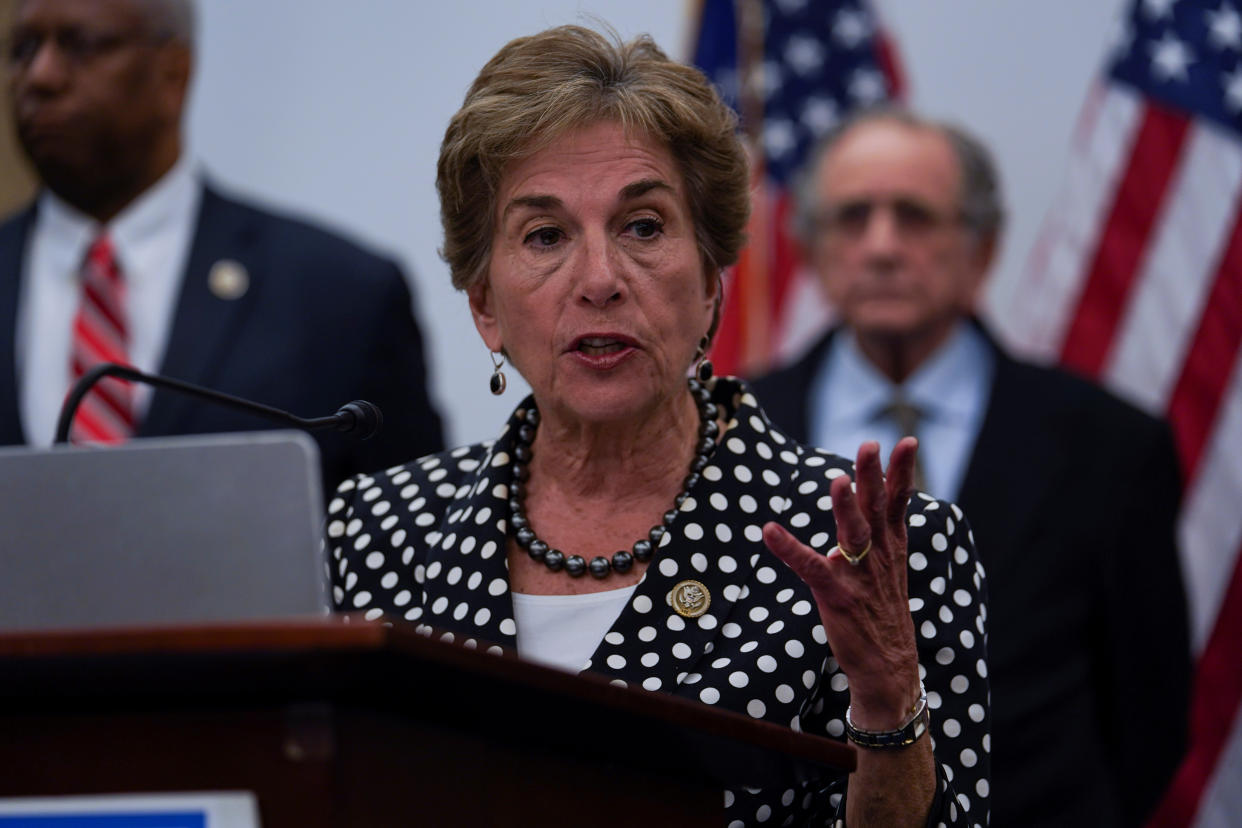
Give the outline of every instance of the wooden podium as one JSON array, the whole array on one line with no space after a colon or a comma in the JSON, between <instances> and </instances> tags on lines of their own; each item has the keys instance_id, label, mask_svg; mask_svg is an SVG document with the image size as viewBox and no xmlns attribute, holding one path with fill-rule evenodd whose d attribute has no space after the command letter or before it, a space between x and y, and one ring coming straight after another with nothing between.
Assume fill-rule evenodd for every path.
<instances>
[{"instance_id":1,"label":"wooden podium","mask_svg":"<svg viewBox=\"0 0 1242 828\"><path fill-rule=\"evenodd\" d=\"M263 828L427 826L722 826L724 787L759 786L854 768L851 747L670 696L614 686L600 677L578 676L417 636L410 628L335 618L255 624L100 631L0 634L0 796L248 790L258 797Z\"/></svg>"}]
</instances>

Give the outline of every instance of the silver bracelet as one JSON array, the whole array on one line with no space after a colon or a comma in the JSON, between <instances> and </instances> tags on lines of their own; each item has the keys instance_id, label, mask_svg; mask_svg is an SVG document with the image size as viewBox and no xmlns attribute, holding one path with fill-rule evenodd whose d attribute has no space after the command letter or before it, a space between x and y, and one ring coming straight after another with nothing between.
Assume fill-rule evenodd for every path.
<instances>
[{"instance_id":1,"label":"silver bracelet","mask_svg":"<svg viewBox=\"0 0 1242 828\"><path fill-rule=\"evenodd\" d=\"M860 747L878 749L907 747L917 741L928 729L930 722L926 691L920 682L920 696L906 722L896 729L884 731L873 731L857 728L852 721L852 706L847 707L845 719L845 731L848 739Z\"/></svg>"}]
</instances>

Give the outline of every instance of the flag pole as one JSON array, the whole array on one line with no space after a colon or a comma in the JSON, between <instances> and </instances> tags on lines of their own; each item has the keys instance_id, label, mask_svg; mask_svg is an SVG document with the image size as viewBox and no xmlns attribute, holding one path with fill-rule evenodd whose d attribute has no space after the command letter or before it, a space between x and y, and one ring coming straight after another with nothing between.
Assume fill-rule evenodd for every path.
<instances>
[{"instance_id":1,"label":"flag pole","mask_svg":"<svg viewBox=\"0 0 1242 828\"><path fill-rule=\"evenodd\" d=\"M748 230L748 244L735 275L737 282L733 300L739 303L739 316L742 321L740 365L744 375L766 369L770 347L770 281L771 201L767 186L763 144L764 110L764 39L763 0L738 0L739 24L739 104L743 129L751 161L752 208Z\"/></svg>"}]
</instances>

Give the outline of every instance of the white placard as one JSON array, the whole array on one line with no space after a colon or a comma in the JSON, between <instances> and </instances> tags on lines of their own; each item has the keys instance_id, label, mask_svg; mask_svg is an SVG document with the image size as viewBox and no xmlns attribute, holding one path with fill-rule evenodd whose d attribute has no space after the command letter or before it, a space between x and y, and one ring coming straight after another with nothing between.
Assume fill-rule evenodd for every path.
<instances>
[{"instance_id":1,"label":"white placard","mask_svg":"<svg viewBox=\"0 0 1242 828\"><path fill-rule=\"evenodd\" d=\"M0 798L0 828L260 828L257 800L251 792L221 792L130 794L28 798Z\"/></svg>"}]
</instances>

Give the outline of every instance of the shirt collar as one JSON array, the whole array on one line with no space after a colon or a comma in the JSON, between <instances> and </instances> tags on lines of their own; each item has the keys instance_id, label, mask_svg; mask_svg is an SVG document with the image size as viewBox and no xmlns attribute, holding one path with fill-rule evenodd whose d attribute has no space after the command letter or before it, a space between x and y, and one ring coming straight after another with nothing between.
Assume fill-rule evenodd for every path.
<instances>
[{"instance_id":1,"label":"shirt collar","mask_svg":"<svg viewBox=\"0 0 1242 828\"><path fill-rule=\"evenodd\" d=\"M855 423L869 421L878 410L889 403L894 393L895 385L875 367L864 355L854 332L846 327L833 337L822 371L832 378L833 392L829 408L831 419L839 423Z\"/></svg>"},{"instance_id":2,"label":"shirt collar","mask_svg":"<svg viewBox=\"0 0 1242 828\"><path fill-rule=\"evenodd\" d=\"M38 233L49 241L45 248L52 267L46 269L46 273L53 273L75 284L85 256L86 249L98 234L98 223L65 202L49 190L44 189L39 198L37 225Z\"/></svg>"},{"instance_id":3,"label":"shirt collar","mask_svg":"<svg viewBox=\"0 0 1242 828\"><path fill-rule=\"evenodd\" d=\"M170 170L124 209L105 227L45 188L40 195L38 220L41 231L54 241L58 267L54 270L76 280L88 246L106 229L127 280L140 279L145 269L132 266L139 258L138 251L157 239L171 226L182 226L191 219L197 203L197 182L194 163L184 153Z\"/></svg>"},{"instance_id":4,"label":"shirt collar","mask_svg":"<svg viewBox=\"0 0 1242 828\"><path fill-rule=\"evenodd\" d=\"M128 253L149 243L172 227L183 226L187 210L191 209L196 191L196 183L191 162L184 154L167 173L113 219L107 228L124 265Z\"/></svg>"},{"instance_id":5,"label":"shirt collar","mask_svg":"<svg viewBox=\"0 0 1242 828\"><path fill-rule=\"evenodd\" d=\"M969 418L977 408L979 391L990 384L991 362L990 352L981 335L966 321L958 321L946 340L901 386L907 400L921 410L926 417L948 421L961 421Z\"/></svg>"},{"instance_id":6,"label":"shirt collar","mask_svg":"<svg viewBox=\"0 0 1242 828\"><path fill-rule=\"evenodd\" d=\"M919 408L925 417L956 420L970 416L977 390L986 383L991 371L991 358L986 342L970 324L961 320L954 327L947 338L904 383L894 384L864 356L854 331L844 328L832 340L824 367L833 377L835 392L832 404L833 419L842 422L868 422L899 393L910 403Z\"/></svg>"}]
</instances>

